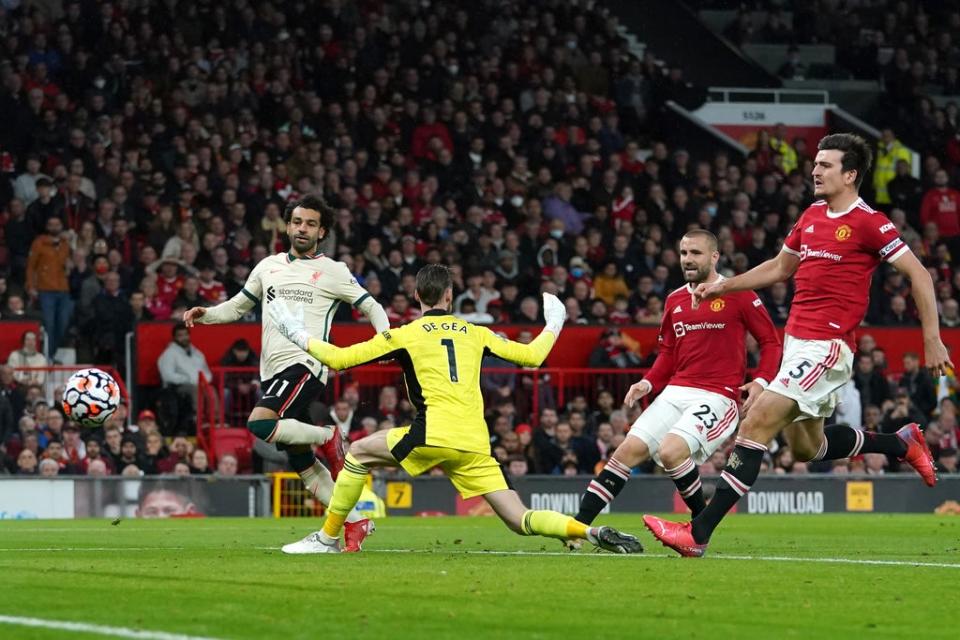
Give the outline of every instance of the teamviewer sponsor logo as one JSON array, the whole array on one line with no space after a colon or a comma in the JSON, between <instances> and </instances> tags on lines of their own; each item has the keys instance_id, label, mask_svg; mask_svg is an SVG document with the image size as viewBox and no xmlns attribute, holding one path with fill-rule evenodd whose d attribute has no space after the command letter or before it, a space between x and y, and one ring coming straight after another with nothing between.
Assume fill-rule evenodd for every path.
<instances>
[{"instance_id":1,"label":"teamviewer sponsor logo","mask_svg":"<svg viewBox=\"0 0 960 640\"><path fill-rule=\"evenodd\" d=\"M803 261L803 260L816 258L821 259L829 259L837 262L841 261L842 257L841 255L824 250L810 249L808 245L802 244L800 252L800 260Z\"/></svg>"},{"instance_id":2,"label":"teamviewer sponsor logo","mask_svg":"<svg viewBox=\"0 0 960 640\"><path fill-rule=\"evenodd\" d=\"M706 330L724 330L726 322L711 322L689 323L676 322L673 326L676 337L679 338L683 336L688 332Z\"/></svg>"}]
</instances>

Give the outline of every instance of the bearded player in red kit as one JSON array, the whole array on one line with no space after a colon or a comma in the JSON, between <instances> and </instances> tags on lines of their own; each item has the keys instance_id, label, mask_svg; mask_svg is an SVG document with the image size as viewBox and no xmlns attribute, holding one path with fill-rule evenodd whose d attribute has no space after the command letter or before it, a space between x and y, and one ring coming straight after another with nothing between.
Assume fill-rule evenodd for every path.
<instances>
[{"instance_id":1,"label":"bearded player in red kit","mask_svg":"<svg viewBox=\"0 0 960 640\"><path fill-rule=\"evenodd\" d=\"M691 230L680 239L679 248L684 277L688 283L667 296L659 334L660 350L653 367L645 378L631 386L623 402L629 406L650 393L660 394L634 423L627 436L598 475L587 487L576 519L589 525L625 486L632 467L653 458L674 481L680 495L695 516L706 507L698 469L735 431L739 418L738 402L742 391L748 392L745 409L769 383L780 364L781 344L775 328L759 297L753 291L733 292L694 309L693 289L701 283L713 283L723 279L715 270L719 255L717 238L707 230ZM745 336L749 331L761 347L760 362L753 382L743 385L746 368Z\"/></svg>"},{"instance_id":2,"label":"bearded player in red kit","mask_svg":"<svg viewBox=\"0 0 960 640\"><path fill-rule=\"evenodd\" d=\"M922 326L926 366L937 377L952 365L940 336L932 278L885 215L872 209L859 197L859 188L871 165L871 150L863 138L850 134L831 134L820 140L812 174L817 200L803 213L790 232L779 255L734 278L699 285L693 295L703 304L735 291L761 289L795 275L796 291L788 320L782 365L767 389L760 394L741 423L735 447L717 485L715 496L703 511L686 524L645 515L644 523L663 544L687 557L702 557L713 532L726 514L756 481L767 444L782 431L798 461L839 459L872 452L897 456L912 466L929 487L937 482L932 455L917 424L908 424L894 434L878 434L837 424L824 429L824 420L836 409L838 389L851 378L854 331L865 315L872 273L883 260L910 278Z\"/></svg>"}]
</instances>

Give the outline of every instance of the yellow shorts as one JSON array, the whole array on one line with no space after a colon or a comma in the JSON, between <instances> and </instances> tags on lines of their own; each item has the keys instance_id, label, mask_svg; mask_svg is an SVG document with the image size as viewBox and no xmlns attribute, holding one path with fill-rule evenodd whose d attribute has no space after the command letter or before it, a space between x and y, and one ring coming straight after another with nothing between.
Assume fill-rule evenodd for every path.
<instances>
[{"instance_id":1,"label":"yellow shorts","mask_svg":"<svg viewBox=\"0 0 960 640\"><path fill-rule=\"evenodd\" d=\"M404 470L412 476L416 476L439 466L444 472L464 499L510 488L500 465L493 456L443 447L421 445L412 448L408 454L398 461ZM391 428L387 434L387 446L392 451L396 445L409 431L409 427Z\"/></svg>"}]
</instances>

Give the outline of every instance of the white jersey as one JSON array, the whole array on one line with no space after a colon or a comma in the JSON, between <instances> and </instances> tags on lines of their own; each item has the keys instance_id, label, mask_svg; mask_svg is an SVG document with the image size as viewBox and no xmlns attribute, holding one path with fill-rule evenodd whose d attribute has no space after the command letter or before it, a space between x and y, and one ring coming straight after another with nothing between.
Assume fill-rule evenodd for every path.
<instances>
[{"instance_id":1,"label":"white jersey","mask_svg":"<svg viewBox=\"0 0 960 640\"><path fill-rule=\"evenodd\" d=\"M380 312L371 318L377 331L389 329L383 309L356 280L344 264L321 255L296 259L288 253L280 253L265 258L253 269L242 291L229 301L208 310L197 322L213 323L234 321L259 302L268 305L280 298L291 307L303 305L305 329L314 337L328 340L333 318L341 301L359 307L370 317L373 306ZM264 311L262 315L262 342L260 358L260 374L263 381L271 378L290 366L301 364L305 366L325 384L327 379L327 367L284 337L275 327L270 315Z\"/></svg>"}]
</instances>

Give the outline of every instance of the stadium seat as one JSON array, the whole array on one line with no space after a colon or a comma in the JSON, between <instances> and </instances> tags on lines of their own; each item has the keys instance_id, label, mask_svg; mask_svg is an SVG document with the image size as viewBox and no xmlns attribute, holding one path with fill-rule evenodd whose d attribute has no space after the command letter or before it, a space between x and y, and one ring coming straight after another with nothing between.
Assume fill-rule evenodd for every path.
<instances>
[{"instance_id":1,"label":"stadium seat","mask_svg":"<svg viewBox=\"0 0 960 640\"><path fill-rule=\"evenodd\" d=\"M214 466L222 455L231 454L237 458L238 464L238 474L252 473L252 434L245 428L218 428L210 430L210 457Z\"/></svg>"}]
</instances>

